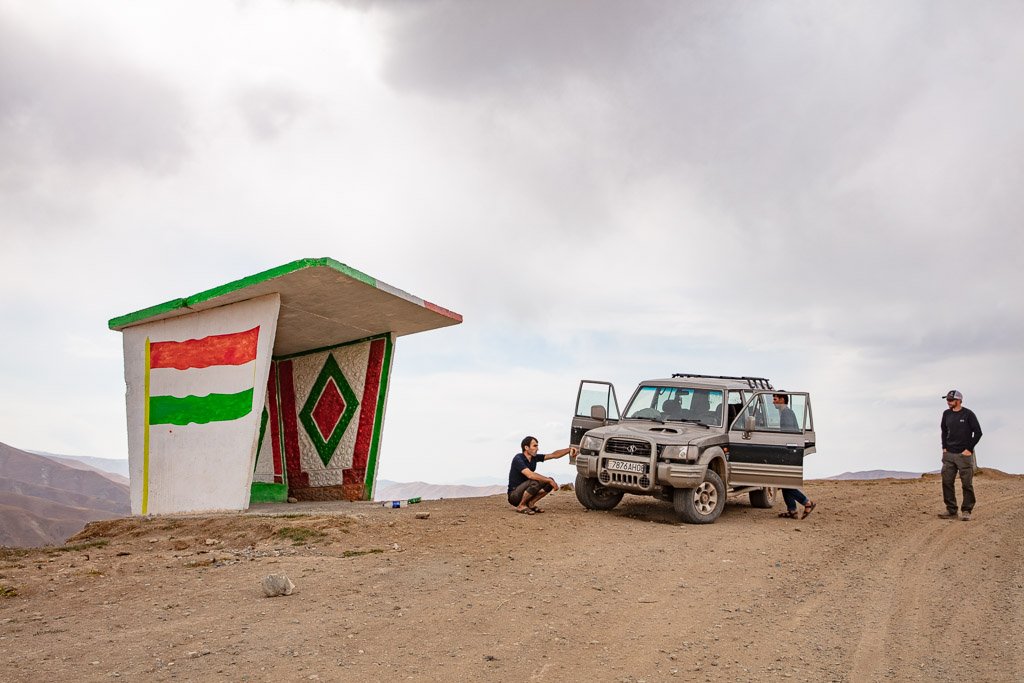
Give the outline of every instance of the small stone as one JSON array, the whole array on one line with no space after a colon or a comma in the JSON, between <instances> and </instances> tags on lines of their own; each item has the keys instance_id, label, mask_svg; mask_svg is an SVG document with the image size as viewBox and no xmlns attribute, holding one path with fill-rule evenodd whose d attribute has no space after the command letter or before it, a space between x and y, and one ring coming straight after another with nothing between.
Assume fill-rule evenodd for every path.
<instances>
[{"instance_id":1,"label":"small stone","mask_svg":"<svg viewBox=\"0 0 1024 683\"><path fill-rule=\"evenodd\" d=\"M204 542L206 546L211 546L216 545L220 542L218 540L210 538L207 538Z\"/></svg>"},{"instance_id":2,"label":"small stone","mask_svg":"<svg viewBox=\"0 0 1024 683\"><path fill-rule=\"evenodd\" d=\"M287 503L291 504L295 504L298 503L298 499L294 497L290 496L287 499Z\"/></svg>"},{"instance_id":3,"label":"small stone","mask_svg":"<svg viewBox=\"0 0 1024 683\"><path fill-rule=\"evenodd\" d=\"M287 596L292 594L295 587L293 582L286 575L280 574L272 574L265 577L262 582L263 591L266 597Z\"/></svg>"},{"instance_id":4,"label":"small stone","mask_svg":"<svg viewBox=\"0 0 1024 683\"><path fill-rule=\"evenodd\" d=\"M430 516L430 512L417 512L415 516L416 519L429 519Z\"/></svg>"}]
</instances>

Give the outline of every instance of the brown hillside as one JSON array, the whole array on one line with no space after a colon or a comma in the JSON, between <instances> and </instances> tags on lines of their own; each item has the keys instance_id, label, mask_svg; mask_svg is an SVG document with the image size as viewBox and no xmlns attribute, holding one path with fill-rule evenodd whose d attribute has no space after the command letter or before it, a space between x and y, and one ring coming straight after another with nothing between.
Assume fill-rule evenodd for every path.
<instances>
[{"instance_id":1,"label":"brown hillside","mask_svg":"<svg viewBox=\"0 0 1024 683\"><path fill-rule=\"evenodd\" d=\"M0 443L0 478L6 478L111 500L117 500L127 496L127 487L114 482L94 471L69 467L44 456L40 456Z\"/></svg>"},{"instance_id":2,"label":"brown hillside","mask_svg":"<svg viewBox=\"0 0 1024 683\"><path fill-rule=\"evenodd\" d=\"M106 511L118 515L125 515L130 514L130 506L126 493L115 500L107 499L36 484L9 479L0 478L0 492L10 492L80 508L87 508Z\"/></svg>"},{"instance_id":3,"label":"brown hillside","mask_svg":"<svg viewBox=\"0 0 1024 683\"><path fill-rule=\"evenodd\" d=\"M629 496L612 513L586 512L569 492L553 493L544 515L517 515L501 497L430 501L397 510L360 502L262 506L245 514L119 519L92 523L63 550L0 551L0 597L0 663L0 680L348 680L719 681L1024 681L1024 543L1024 477L977 478L978 505L969 524L935 517L943 508L937 480L808 481L806 491L819 505L807 520L780 519L739 499L711 526L681 526L667 504ZM285 573L297 584L295 595L270 599L261 596L260 581L270 573Z\"/></svg>"},{"instance_id":4,"label":"brown hillside","mask_svg":"<svg viewBox=\"0 0 1024 683\"><path fill-rule=\"evenodd\" d=\"M61 543L70 535L82 529L87 522L130 513L128 488L91 470L68 467L49 458L28 453L0 443L0 545L24 547Z\"/></svg>"},{"instance_id":5,"label":"brown hillside","mask_svg":"<svg viewBox=\"0 0 1024 683\"><path fill-rule=\"evenodd\" d=\"M25 547L60 544L70 536L80 531L90 521L120 516L111 511L69 506L39 498L0 490L0 546Z\"/></svg>"}]
</instances>

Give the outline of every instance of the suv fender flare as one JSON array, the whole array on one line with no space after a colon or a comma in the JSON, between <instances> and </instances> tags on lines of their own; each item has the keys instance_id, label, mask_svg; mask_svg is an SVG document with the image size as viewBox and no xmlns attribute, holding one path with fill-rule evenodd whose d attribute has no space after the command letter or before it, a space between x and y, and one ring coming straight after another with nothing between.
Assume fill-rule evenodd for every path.
<instances>
[{"instance_id":1,"label":"suv fender flare","mask_svg":"<svg viewBox=\"0 0 1024 683\"><path fill-rule=\"evenodd\" d=\"M723 450L720 446L713 446L706 449L701 455L700 462L704 464L710 469L716 472L724 483L728 488L730 479L729 474L729 466L728 461Z\"/></svg>"}]
</instances>

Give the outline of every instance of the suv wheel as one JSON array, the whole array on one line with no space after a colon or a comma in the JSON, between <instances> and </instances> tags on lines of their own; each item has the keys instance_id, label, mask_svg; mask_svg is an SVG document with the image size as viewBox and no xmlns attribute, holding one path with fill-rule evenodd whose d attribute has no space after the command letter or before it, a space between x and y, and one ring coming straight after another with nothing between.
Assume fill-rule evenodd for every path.
<instances>
[{"instance_id":1,"label":"suv wheel","mask_svg":"<svg viewBox=\"0 0 1024 683\"><path fill-rule=\"evenodd\" d=\"M749 499L752 507L768 509L774 506L777 489L770 487L766 487L749 492Z\"/></svg>"},{"instance_id":2,"label":"suv wheel","mask_svg":"<svg viewBox=\"0 0 1024 683\"><path fill-rule=\"evenodd\" d=\"M620 502L624 495L623 491L605 487L595 478L585 477L581 474L577 474L574 487L576 496L579 501L584 507L594 510L611 510Z\"/></svg>"},{"instance_id":3,"label":"suv wheel","mask_svg":"<svg viewBox=\"0 0 1024 683\"><path fill-rule=\"evenodd\" d=\"M714 522L720 515L724 507L726 499L726 493L724 484L718 474L709 468L706 471L703 482L695 488L681 489L675 489L673 496L673 505L675 510L684 522L694 524L706 524Z\"/></svg>"}]
</instances>

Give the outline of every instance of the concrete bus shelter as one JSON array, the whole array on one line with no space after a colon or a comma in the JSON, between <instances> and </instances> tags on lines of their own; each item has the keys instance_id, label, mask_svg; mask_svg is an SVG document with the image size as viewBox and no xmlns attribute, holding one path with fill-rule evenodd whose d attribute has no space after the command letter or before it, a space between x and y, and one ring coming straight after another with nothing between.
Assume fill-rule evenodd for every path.
<instances>
[{"instance_id":1,"label":"concrete bus shelter","mask_svg":"<svg viewBox=\"0 0 1024 683\"><path fill-rule=\"evenodd\" d=\"M301 259L185 298L176 299L109 320L109 329L123 332L131 501L133 514L247 509L251 502L285 501L289 495L302 500L372 500L396 337L462 323L462 316L374 279L331 258Z\"/></svg>"}]
</instances>

